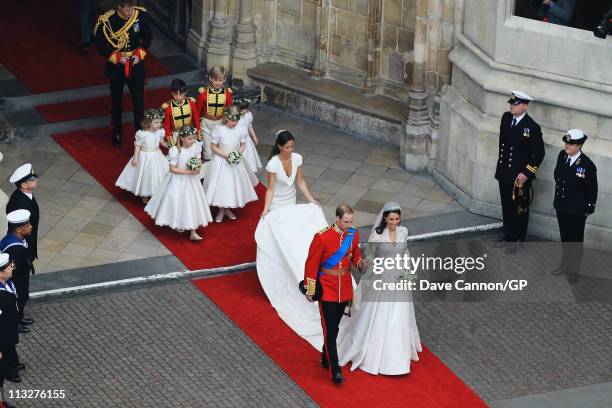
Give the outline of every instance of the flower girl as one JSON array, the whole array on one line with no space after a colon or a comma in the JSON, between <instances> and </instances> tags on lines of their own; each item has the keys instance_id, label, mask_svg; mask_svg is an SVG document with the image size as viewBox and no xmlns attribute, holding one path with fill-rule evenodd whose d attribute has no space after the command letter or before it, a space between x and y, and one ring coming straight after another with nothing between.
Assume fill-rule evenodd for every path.
<instances>
[{"instance_id":1,"label":"flower girl","mask_svg":"<svg viewBox=\"0 0 612 408\"><path fill-rule=\"evenodd\" d=\"M237 218L230 209L244 207L247 203L258 199L254 187L259 181L250 168L242 159L242 155L245 149L247 134L236 126L240 117L238 107L234 105L224 110L224 125L216 127L213 131L211 141L211 147L214 154L209 166L207 178L205 179L206 191L209 205L219 207L219 211L214 220L220 223L225 215L232 220Z\"/></svg>"},{"instance_id":2,"label":"flower girl","mask_svg":"<svg viewBox=\"0 0 612 408\"><path fill-rule=\"evenodd\" d=\"M203 239L195 232L199 226L206 226L212 219L206 196L198 177L202 163L200 158L203 144L196 140L197 130L191 126L183 126L178 132L179 140L176 146L169 149L169 156L170 170L145 208L145 212L155 219L155 224L159 226L168 226L177 231L191 230L190 239L196 241Z\"/></svg>"},{"instance_id":3,"label":"flower girl","mask_svg":"<svg viewBox=\"0 0 612 408\"><path fill-rule=\"evenodd\" d=\"M148 109L144 114L144 118L141 125L144 130L138 130L135 135L134 150L134 154L123 170L116 182L115 185L136 195L142 197L143 202L147 203L168 171L168 161L159 149L160 144L164 145L164 130L161 128L164 115L162 111L158 109Z\"/></svg>"},{"instance_id":4,"label":"flower girl","mask_svg":"<svg viewBox=\"0 0 612 408\"><path fill-rule=\"evenodd\" d=\"M250 101L246 99L242 99L237 104L239 108L241 117L237 126L242 128L247 134L247 135L243 157L244 159L254 172L256 172L263 167L256 149L256 145L258 145L259 141L253 127L253 114L249 111Z\"/></svg>"}]
</instances>

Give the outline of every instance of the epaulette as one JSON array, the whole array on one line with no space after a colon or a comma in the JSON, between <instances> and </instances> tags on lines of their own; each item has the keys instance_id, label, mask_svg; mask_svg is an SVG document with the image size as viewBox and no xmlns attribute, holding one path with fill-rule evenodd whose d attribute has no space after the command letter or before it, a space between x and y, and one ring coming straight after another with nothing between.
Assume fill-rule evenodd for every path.
<instances>
[{"instance_id":1,"label":"epaulette","mask_svg":"<svg viewBox=\"0 0 612 408\"><path fill-rule=\"evenodd\" d=\"M164 102L164 104L163 102L161 106L163 110L167 109L169 106L169 102Z\"/></svg>"},{"instance_id":2,"label":"epaulette","mask_svg":"<svg viewBox=\"0 0 612 408\"><path fill-rule=\"evenodd\" d=\"M109 10L105 13L101 15L98 17L98 21L102 21L103 22L108 20L115 12L115 11L116 10L113 9Z\"/></svg>"},{"instance_id":3,"label":"epaulette","mask_svg":"<svg viewBox=\"0 0 612 408\"><path fill-rule=\"evenodd\" d=\"M226 90L229 91L230 94L233 94L233 92L231 88L229 87L227 87Z\"/></svg>"},{"instance_id":4,"label":"epaulette","mask_svg":"<svg viewBox=\"0 0 612 408\"><path fill-rule=\"evenodd\" d=\"M140 11L146 12L147 11L145 7L139 6L135 6L134 9L136 9Z\"/></svg>"},{"instance_id":5,"label":"epaulette","mask_svg":"<svg viewBox=\"0 0 612 408\"><path fill-rule=\"evenodd\" d=\"M196 99L192 97L189 97L189 100L192 102L196 102Z\"/></svg>"},{"instance_id":6,"label":"epaulette","mask_svg":"<svg viewBox=\"0 0 612 408\"><path fill-rule=\"evenodd\" d=\"M331 224L330 226L328 226L320 230L315 234L318 235L319 235L323 233L331 228L332 228Z\"/></svg>"},{"instance_id":7,"label":"epaulette","mask_svg":"<svg viewBox=\"0 0 612 408\"><path fill-rule=\"evenodd\" d=\"M204 93L206 90L206 88L204 87L199 87L198 92L200 93Z\"/></svg>"}]
</instances>

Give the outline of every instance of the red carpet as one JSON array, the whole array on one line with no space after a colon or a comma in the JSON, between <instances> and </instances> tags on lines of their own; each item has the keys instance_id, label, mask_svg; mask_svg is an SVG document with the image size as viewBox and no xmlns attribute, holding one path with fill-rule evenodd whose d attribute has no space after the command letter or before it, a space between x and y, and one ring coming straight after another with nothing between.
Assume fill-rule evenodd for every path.
<instances>
[{"instance_id":1,"label":"red carpet","mask_svg":"<svg viewBox=\"0 0 612 408\"><path fill-rule=\"evenodd\" d=\"M487 407L484 402L429 350L425 348L420 355L420 361L411 366L412 371L409 375L397 377L391 376L372 376L360 370L350 372L348 367L344 367L345 383L339 387L333 384L328 373L319 364L320 354L281 321L269 303L259 283L255 271L218 277L197 280L193 283L222 309L225 314L231 319L282 369L317 403L322 407L403 407L424 408L451 407L455 408L470 407Z\"/></svg>"},{"instance_id":2,"label":"red carpet","mask_svg":"<svg viewBox=\"0 0 612 408\"><path fill-rule=\"evenodd\" d=\"M110 115L111 100L110 95L101 97L80 100L67 102L50 104L37 106L36 108L46 120L49 123L53 123L107 115ZM159 108L163 102L170 99L170 92L168 88L160 88L145 91L145 108ZM129 94L124 94L123 103L123 112L132 112L131 98Z\"/></svg>"},{"instance_id":3,"label":"red carpet","mask_svg":"<svg viewBox=\"0 0 612 408\"><path fill-rule=\"evenodd\" d=\"M144 212L144 205L140 199L114 185L117 178L133 153L133 139L127 136L134 134L132 126L124 126L124 147L117 149L111 145L110 129L97 129L86 131L79 131L54 135L54 139L124 206L163 244L190 270L234 265L255 260L256 250L254 234L263 206L264 186L260 183L256 189L261 199L233 212L239 217L236 221L224 220L222 224L212 223L205 228L200 228L199 232L205 239L197 243L188 240L188 233L179 234L168 228L157 227L149 215ZM214 216L216 210L212 209Z\"/></svg>"},{"instance_id":4,"label":"red carpet","mask_svg":"<svg viewBox=\"0 0 612 408\"><path fill-rule=\"evenodd\" d=\"M0 17L0 62L28 87L32 93L42 93L102 84L108 82L104 76L104 59L93 47L87 55L81 55L80 50L80 27L78 13L78 2L74 0L48 1L41 0L3 1ZM147 77L167 75L169 71L158 62L153 56L149 55L146 60Z\"/></svg>"}]
</instances>

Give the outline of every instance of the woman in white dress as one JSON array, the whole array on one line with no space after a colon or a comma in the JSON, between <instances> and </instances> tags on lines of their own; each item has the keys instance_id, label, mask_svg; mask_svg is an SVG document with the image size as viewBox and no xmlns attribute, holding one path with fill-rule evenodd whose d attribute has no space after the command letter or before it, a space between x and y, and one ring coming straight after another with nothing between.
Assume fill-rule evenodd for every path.
<instances>
[{"instance_id":1,"label":"woman in white dress","mask_svg":"<svg viewBox=\"0 0 612 408\"><path fill-rule=\"evenodd\" d=\"M259 142L253 127L253 114L249 109L250 105L250 101L245 99L238 101L238 106L240 111L241 117L238 124L247 135L244 154L244 159L254 172L258 171L263 167L259 157L256 147Z\"/></svg>"},{"instance_id":2,"label":"woman in white dress","mask_svg":"<svg viewBox=\"0 0 612 408\"><path fill-rule=\"evenodd\" d=\"M144 114L144 118L142 122L142 130L138 130L135 135L134 150L134 154L123 170L116 182L115 185L121 188L131 192L135 195L142 197L143 202L147 203L166 174L169 170L169 166L168 161L159 148L160 145L164 145L164 138L165 134L162 128L162 122L164 115L162 110L158 109L147 109Z\"/></svg>"},{"instance_id":3,"label":"woman in white dress","mask_svg":"<svg viewBox=\"0 0 612 408\"><path fill-rule=\"evenodd\" d=\"M338 348L339 362L341 366L351 362L351 371L359 368L371 374L398 375L409 373L411 361L418 361L418 352L422 351L411 294L410 290L394 291L378 291L373 289L373 282L379 278L384 282L398 282L398 279L415 279L414 272L395 268L385 269L382 274L374 274L371 268L366 273L355 290L353 299L352 317L344 320L345 324L341 330L338 340ZM407 246L408 229L400 225L401 217L401 208L397 203L389 202L383 207L369 236L368 251L368 265L374 265L373 259L377 257L395 259L397 255L410 257Z\"/></svg>"},{"instance_id":4,"label":"woman in white dress","mask_svg":"<svg viewBox=\"0 0 612 408\"><path fill-rule=\"evenodd\" d=\"M323 212L318 203L311 194L305 181L302 176L302 156L293 152L295 141L290 132L283 130L277 133L274 149L266 168L268 175L268 184L262 216L255 233L255 239L257 243L257 272L262 288L281 319L299 335L308 341L316 348L320 350L323 344L319 310L316 304L305 301L304 297L296 288L296 283L303 279L305 263L310 243L315 233L327 225ZM296 185L301 191L309 204L296 204Z\"/></svg>"},{"instance_id":5,"label":"woman in white dress","mask_svg":"<svg viewBox=\"0 0 612 408\"><path fill-rule=\"evenodd\" d=\"M258 197L253 187L260 182L247 164L242 159L238 162L231 163L231 153L237 152L242 156L245 146L247 136L237 125L240 115L238 107L234 105L224 110L224 125L215 127L211 137L211 147L214 154L213 158L209 164L205 181L206 193L209 205L218 207L219 211L215 218L215 222L221 222L226 214L231 221L237 218L230 209L244 207L248 202L256 201Z\"/></svg>"},{"instance_id":6,"label":"woman in white dress","mask_svg":"<svg viewBox=\"0 0 612 408\"><path fill-rule=\"evenodd\" d=\"M191 230L190 239L197 242L203 238L196 231L198 227L208 225L212 218L207 199L199 179L200 167L191 168L193 163L197 163L200 159L203 145L202 141L197 141L195 137L197 130L190 126L184 126L179 131L179 142L169 150L169 156L170 171L166 176L145 208L145 212L155 219L155 224L159 226L168 226L180 232L187 230Z\"/></svg>"}]
</instances>

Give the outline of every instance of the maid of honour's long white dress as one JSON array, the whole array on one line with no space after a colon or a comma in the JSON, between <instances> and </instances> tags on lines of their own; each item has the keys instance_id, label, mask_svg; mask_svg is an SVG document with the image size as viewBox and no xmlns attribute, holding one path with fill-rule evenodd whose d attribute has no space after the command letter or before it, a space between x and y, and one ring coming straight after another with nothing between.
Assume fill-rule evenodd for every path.
<instances>
[{"instance_id":1,"label":"maid of honour's long white dress","mask_svg":"<svg viewBox=\"0 0 612 408\"><path fill-rule=\"evenodd\" d=\"M307 301L297 288L297 282L303 280L304 266L312 238L317 231L328 225L321 208L313 204L296 204L295 176L297 169L302 163L302 156L293 152L291 174L287 176L278 157L274 156L266 166L266 170L276 174L274 197L268 214L260 220L255 233L257 245L257 272L262 288L281 319L295 332L318 350L322 350L323 338L318 305ZM372 374L396 375L410 373L410 361L417 361L421 346L411 299L394 299L390 302L363 301L360 287L355 288L352 316L342 318L337 344L340 365L352 363L351 370L358 368ZM402 254L406 251L407 229L399 227L396 244L372 245L371 255L395 257L396 252ZM386 229L381 236L369 238L379 243L389 241L388 233ZM384 279L397 279L392 270ZM400 296L411 296L405 293Z\"/></svg>"},{"instance_id":2,"label":"maid of honour's long white dress","mask_svg":"<svg viewBox=\"0 0 612 408\"><path fill-rule=\"evenodd\" d=\"M319 206L312 204L296 204L296 193L295 180L298 168L302 165L302 156L292 152L291 174L287 175L278 156L272 156L266 167L267 172L276 174L274 194L269 213L261 219L255 232L255 238L257 245L257 255L256 262L258 275L262 288L281 319L292 329L316 348L320 350L323 344L320 318L317 304L308 302L298 289L298 282L303 279L305 261L311 241L315 233L327 225L323 212Z\"/></svg>"}]
</instances>

